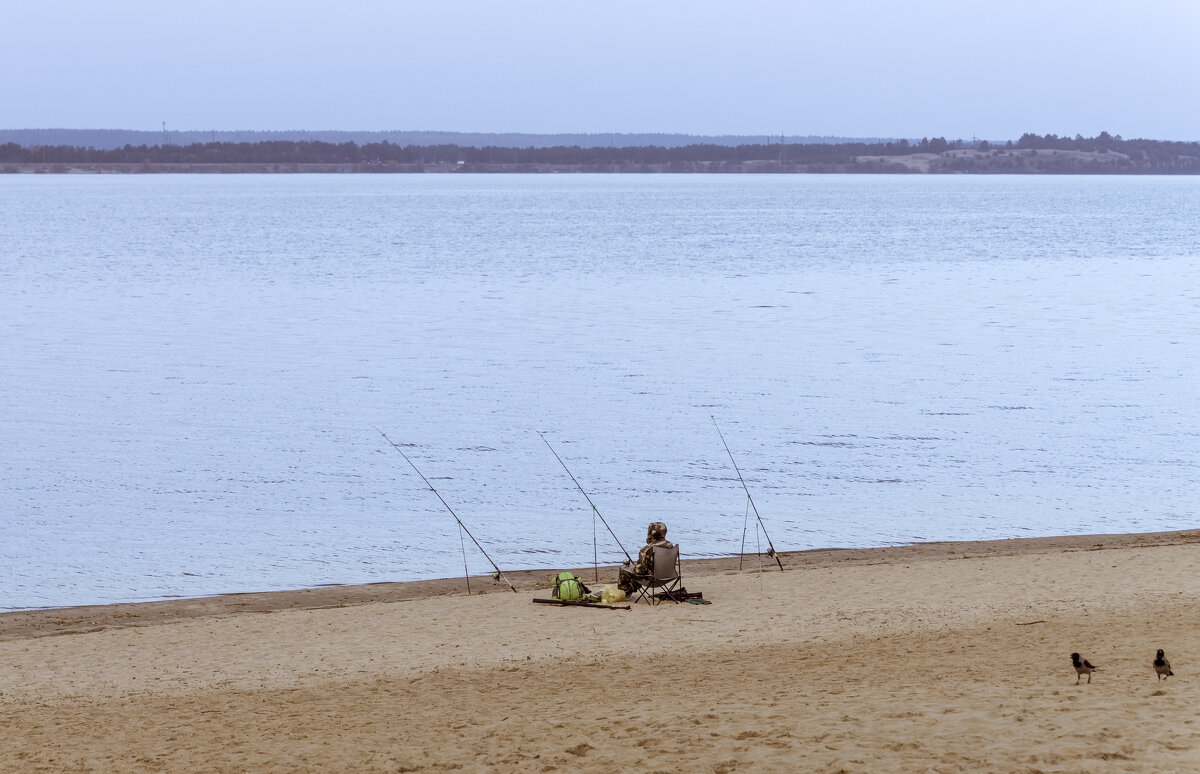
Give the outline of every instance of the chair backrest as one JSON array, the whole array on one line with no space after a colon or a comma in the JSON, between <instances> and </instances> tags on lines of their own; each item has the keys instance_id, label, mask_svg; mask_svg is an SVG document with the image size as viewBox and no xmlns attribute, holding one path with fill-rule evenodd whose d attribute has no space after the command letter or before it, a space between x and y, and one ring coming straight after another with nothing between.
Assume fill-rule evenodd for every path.
<instances>
[{"instance_id":1,"label":"chair backrest","mask_svg":"<svg viewBox=\"0 0 1200 774\"><path fill-rule=\"evenodd\" d=\"M670 581L679 577L678 567L679 545L669 548L657 547L653 548L654 555L653 576L656 581Z\"/></svg>"}]
</instances>

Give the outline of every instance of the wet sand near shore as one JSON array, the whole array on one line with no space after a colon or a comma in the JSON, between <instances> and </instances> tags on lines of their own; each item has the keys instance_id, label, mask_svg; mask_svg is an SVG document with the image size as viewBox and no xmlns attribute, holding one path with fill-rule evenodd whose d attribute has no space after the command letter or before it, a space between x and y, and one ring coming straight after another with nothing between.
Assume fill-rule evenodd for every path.
<instances>
[{"instance_id":1,"label":"wet sand near shore","mask_svg":"<svg viewBox=\"0 0 1200 774\"><path fill-rule=\"evenodd\" d=\"M1191 666L1200 662L1200 532L1081 536L787 553L784 573L752 556L740 572L737 558L687 562L684 582L712 605L637 605L629 612L530 605L532 596L547 594L549 571L508 573L519 594L481 578L471 584L494 593L465 596L463 579L220 596L200 599L0 614L0 770L25 771L447 771L1188 771L1200 769L1200 722L1194 718L1200 684ZM1090 684L1076 685L1068 655L1077 650L1100 667ZM1157 648L1165 649L1177 675L1159 684L1150 663Z\"/></svg>"}]
</instances>

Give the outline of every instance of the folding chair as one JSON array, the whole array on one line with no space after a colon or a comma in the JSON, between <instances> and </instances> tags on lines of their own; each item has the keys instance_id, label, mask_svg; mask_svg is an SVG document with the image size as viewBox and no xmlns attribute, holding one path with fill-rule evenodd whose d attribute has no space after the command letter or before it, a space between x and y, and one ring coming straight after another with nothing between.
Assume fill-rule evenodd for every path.
<instances>
[{"instance_id":1,"label":"folding chair","mask_svg":"<svg viewBox=\"0 0 1200 774\"><path fill-rule=\"evenodd\" d=\"M634 599L634 603L645 598L650 605L658 604L664 597L676 602L682 601L675 596L681 589L681 574L678 544L672 548L653 547L654 560L652 573L648 575L636 575L632 577L639 582L638 596ZM654 594L656 588L661 590L659 595Z\"/></svg>"}]
</instances>

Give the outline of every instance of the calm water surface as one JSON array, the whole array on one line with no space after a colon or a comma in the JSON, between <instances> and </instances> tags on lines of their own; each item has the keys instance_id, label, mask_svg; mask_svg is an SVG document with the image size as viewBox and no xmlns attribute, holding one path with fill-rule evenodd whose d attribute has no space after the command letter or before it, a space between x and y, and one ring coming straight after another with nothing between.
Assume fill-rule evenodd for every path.
<instances>
[{"instance_id":1,"label":"calm water surface","mask_svg":"<svg viewBox=\"0 0 1200 774\"><path fill-rule=\"evenodd\" d=\"M1200 178L799 176L7 176L0 181L0 609L455 575L463 570L456 522L373 427L399 442L503 568L580 566L593 559L593 519L586 503L536 433L544 431L631 552L651 520L664 520L688 556L737 553L747 502L709 417L719 420L777 548L860 546L935 540L1196 527L1200 440L1195 399L1200 318ZM600 526L600 561L615 562L622 554ZM472 548L471 572L491 570Z\"/></svg>"}]
</instances>

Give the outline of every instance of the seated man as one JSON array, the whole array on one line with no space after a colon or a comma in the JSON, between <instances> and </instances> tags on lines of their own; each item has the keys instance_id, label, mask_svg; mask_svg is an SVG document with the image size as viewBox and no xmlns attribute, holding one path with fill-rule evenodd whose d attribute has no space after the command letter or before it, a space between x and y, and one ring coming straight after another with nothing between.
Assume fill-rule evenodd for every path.
<instances>
[{"instance_id":1,"label":"seated man","mask_svg":"<svg viewBox=\"0 0 1200 774\"><path fill-rule=\"evenodd\" d=\"M628 559L622 564L626 565L619 569L618 580L618 587L628 595L639 589L643 585L636 576L647 576L653 572L654 548L673 548L674 544L664 539L668 529L663 522L653 522L648 527L646 543L640 550L636 564L629 568Z\"/></svg>"}]
</instances>

